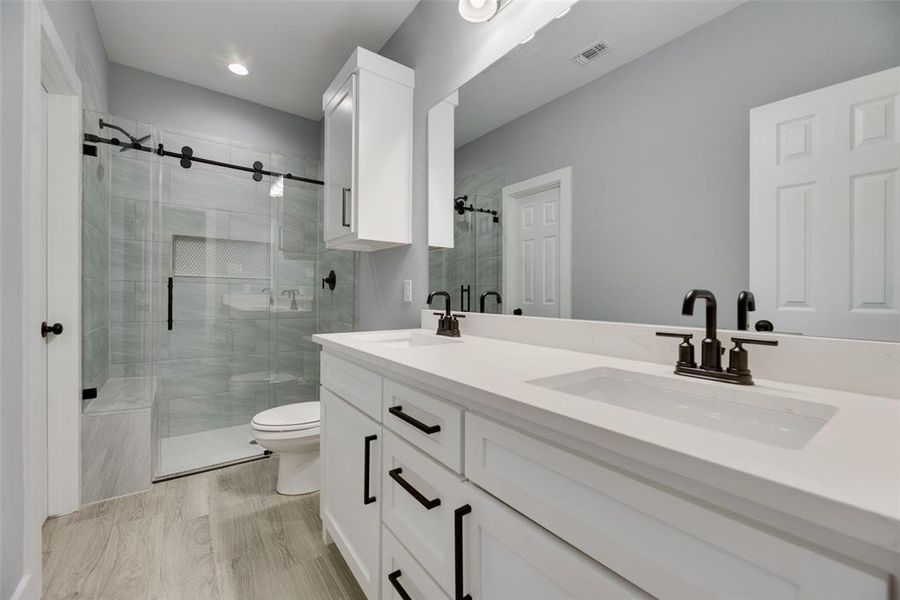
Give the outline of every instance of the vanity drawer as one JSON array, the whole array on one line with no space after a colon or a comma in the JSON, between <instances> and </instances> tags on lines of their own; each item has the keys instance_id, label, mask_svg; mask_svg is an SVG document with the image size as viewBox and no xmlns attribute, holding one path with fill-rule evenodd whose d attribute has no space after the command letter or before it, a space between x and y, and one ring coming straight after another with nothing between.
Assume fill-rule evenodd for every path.
<instances>
[{"instance_id":1,"label":"vanity drawer","mask_svg":"<svg viewBox=\"0 0 900 600\"><path fill-rule=\"evenodd\" d=\"M462 408L446 401L385 378L383 393L383 409L382 420L385 425L422 450L457 472L462 472L461 448L462 444Z\"/></svg>"},{"instance_id":2,"label":"vanity drawer","mask_svg":"<svg viewBox=\"0 0 900 600\"><path fill-rule=\"evenodd\" d=\"M465 441L466 473L471 481L630 581L658 598L877 598L883 600L889 597L887 577L874 575L733 518L632 477L599 462L593 461L467 412Z\"/></svg>"},{"instance_id":3,"label":"vanity drawer","mask_svg":"<svg viewBox=\"0 0 900 600\"><path fill-rule=\"evenodd\" d=\"M428 573L447 591L453 589L453 556L454 509L464 503L461 488L462 478L438 463L390 431L384 430L382 465L382 521L418 560Z\"/></svg>"},{"instance_id":4,"label":"vanity drawer","mask_svg":"<svg viewBox=\"0 0 900 600\"><path fill-rule=\"evenodd\" d=\"M425 570L385 526L382 533L383 546L382 555L382 600L405 600L402 592L413 600L449 600L449 596L438 586Z\"/></svg>"},{"instance_id":5,"label":"vanity drawer","mask_svg":"<svg viewBox=\"0 0 900 600\"><path fill-rule=\"evenodd\" d=\"M381 408L382 376L329 353L323 353L321 359L321 384L377 421L381 421Z\"/></svg>"}]
</instances>

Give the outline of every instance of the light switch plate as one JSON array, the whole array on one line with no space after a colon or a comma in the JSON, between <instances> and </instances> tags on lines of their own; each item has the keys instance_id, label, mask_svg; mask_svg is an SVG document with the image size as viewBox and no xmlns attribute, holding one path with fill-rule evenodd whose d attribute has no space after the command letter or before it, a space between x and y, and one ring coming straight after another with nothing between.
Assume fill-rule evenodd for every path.
<instances>
[{"instance_id":1,"label":"light switch plate","mask_svg":"<svg viewBox=\"0 0 900 600\"><path fill-rule=\"evenodd\" d=\"M403 280L403 301L409 304L412 300L412 280Z\"/></svg>"}]
</instances>

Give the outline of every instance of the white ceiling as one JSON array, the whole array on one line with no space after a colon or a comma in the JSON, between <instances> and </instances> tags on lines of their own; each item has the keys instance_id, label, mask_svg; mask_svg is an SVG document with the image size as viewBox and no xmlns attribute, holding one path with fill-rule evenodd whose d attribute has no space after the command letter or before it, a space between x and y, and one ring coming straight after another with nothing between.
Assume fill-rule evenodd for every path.
<instances>
[{"instance_id":1,"label":"white ceiling","mask_svg":"<svg viewBox=\"0 0 900 600\"><path fill-rule=\"evenodd\" d=\"M321 95L357 45L377 52L414 8L419 0L285 0L201 1L91 0L109 61L196 85L318 121L322 116ZM232 62L243 62L251 71L247 77L237 77L225 68Z\"/></svg>"},{"instance_id":2,"label":"white ceiling","mask_svg":"<svg viewBox=\"0 0 900 600\"><path fill-rule=\"evenodd\" d=\"M539 31L533 40L515 49L461 88L455 128L455 144L459 147L512 120L596 79L736 7L741 0L645 0L581 0L569 14L552 22ZM613 49L581 68L570 61L570 56L601 39Z\"/></svg>"}]
</instances>

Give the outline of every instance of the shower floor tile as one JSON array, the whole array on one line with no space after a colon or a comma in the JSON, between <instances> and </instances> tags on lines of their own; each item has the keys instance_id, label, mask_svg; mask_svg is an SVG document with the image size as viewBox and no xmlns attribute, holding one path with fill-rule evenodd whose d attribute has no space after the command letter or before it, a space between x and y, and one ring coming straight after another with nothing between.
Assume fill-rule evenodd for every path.
<instances>
[{"instance_id":1,"label":"shower floor tile","mask_svg":"<svg viewBox=\"0 0 900 600\"><path fill-rule=\"evenodd\" d=\"M261 455L264 451L262 447L249 443L254 439L250 423L236 426L205 431L160 439L160 460L156 470L159 477L190 471L255 456Z\"/></svg>"}]
</instances>

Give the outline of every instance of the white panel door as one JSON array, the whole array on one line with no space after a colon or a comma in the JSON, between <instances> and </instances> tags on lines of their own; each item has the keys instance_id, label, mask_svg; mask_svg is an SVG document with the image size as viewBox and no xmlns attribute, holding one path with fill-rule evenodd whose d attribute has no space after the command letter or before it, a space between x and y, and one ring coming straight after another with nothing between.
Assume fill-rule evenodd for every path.
<instances>
[{"instance_id":1,"label":"white panel door","mask_svg":"<svg viewBox=\"0 0 900 600\"><path fill-rule=\"evenodd\" d=\"M503 230L504 234L503 277L504 310L513 311L520 308L523 315L546 317L571 317L571 169L566 168L504 187L503 192Z\"/></svg>"},{"instance_id":2,"label":"white panel door","mask_svg":"<svg viewBox=\"0 0 900 600\"><path fill-rule=\"evenodd\" d=\"M380 488L381 426L361 412L322 386L320 393L323 410L321 440L323 462L322 501L321 515L324 526L334 541L362 589L370 599L378 599L380 590Z\"/></svg>"},{"instance_id":3,"label":"white panel door","mask_svg":"<svg viewBox=\"0 0 900 600\"><path fill-rule=\"evenodd\" d=\"M457 568L462 564L462 572L456 572L455 598L460 598L467 594L474 600L539 600L645 598L651 597L599 563L593 561L516 512L470 484L461 484L467 504L455 509L455 517L461 526L455 535L462 535L462 556Z\"/></svg>"},{"instance_id":4,"label":"white panel door","mask_svg":"<svg viewBox=\"0 0 900 600\"><path fill-rule=\"evenodd\" d=\"M777 331L819 335L900 341L900 143L896 122L900 108L900 68L894 68L750 110L750 287L756 294L757 318L772 320Z\"/></svg>"}]
</instances>

